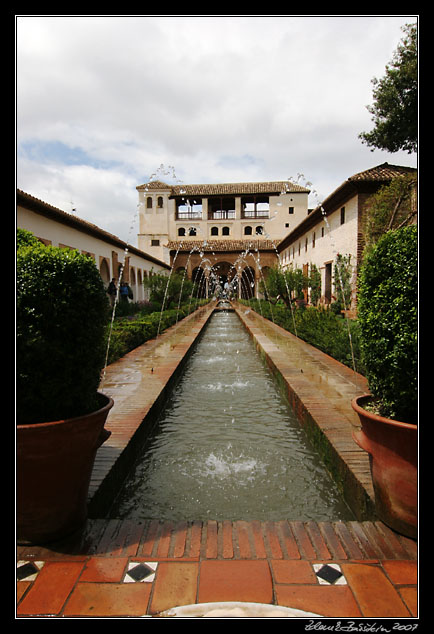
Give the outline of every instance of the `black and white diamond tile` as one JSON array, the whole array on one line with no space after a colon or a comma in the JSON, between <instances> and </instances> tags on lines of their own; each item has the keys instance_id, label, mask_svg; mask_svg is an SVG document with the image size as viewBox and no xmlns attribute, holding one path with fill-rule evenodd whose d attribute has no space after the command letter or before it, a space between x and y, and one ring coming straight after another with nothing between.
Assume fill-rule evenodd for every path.
<instances>
[{"instance_id":1,"label":"black and white diamond tile","mask_svg":"<svg viewBox=\"0 0 434 634\"><path fill-rule=\"evenodd\" d=\"M21 560L17 562L17 581L33 581L44 565L45 562L41 561L31 561Z\"/></svg>"},{"instance_id":2,"label":"black and white diamond tile","mask_svg":"<svg viewBox=\"0 0 434 634\"><path fill-rule=\"evenodd\" d=\"M124 582L131 582L135 583L140 582L153 582L155 577L155 573L159 562L130 562L126 573L124 577Z\"/></svg>"},{"instance_id":3,"label":"black and white diamond tile","mask_svg":"<svg viewBox=\"0 0 434 634\"><path fill-rule=\"evenodd\" d=\"M331 564L314 564L313 567L319 583L323 585L346 585L346 580L343 574L339 565L333 563Z\"/></svg>"}]
</instances>

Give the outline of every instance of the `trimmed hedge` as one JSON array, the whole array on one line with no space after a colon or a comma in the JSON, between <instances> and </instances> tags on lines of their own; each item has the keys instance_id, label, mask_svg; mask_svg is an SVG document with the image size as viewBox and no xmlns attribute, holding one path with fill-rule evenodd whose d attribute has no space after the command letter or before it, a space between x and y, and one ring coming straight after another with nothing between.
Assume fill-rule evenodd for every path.
<instances>
[{"instance_id":1,"label":"trimmed hedge","mask_svg":"<svg viewBox=\"0 0 434 634\"><path fill-rule=\"evenodd\" d=\"M16 343L17 361L17 420L18 424L44 422L83 415L99 407L97 392L105 359L106 339L106 325L108 321L108 300L101 277L93 259L76 251L36 243L22 232L17 241L17 294L16 309L17 331Z\"/></svg>"},{"instance_id":2,"label":"trimmed hedge","mask_svg":"<svg viewBox=\"0 0 434 634\"><path fill-rule=\"evenodd\" d=\"M371 394L379 401L381 415L409 423L417 423L417 283L418 241L416 225L387 232L365 256L360 274L359 285L358 317L360 322L362 353Z\"/></svg>"},{"instance_id":3,"label":"trimmed hedge","mask_svg":"<svg viewBox=\"0 0 434 634\"><path fill-rule=\"evenodd\" d=\"M353 369L353 361L348 331L348 322L328 308L322 307L294 307L292 310L282 305L270 305L269 301L253 299L249 301L242 300L243 304L247 305L260 314L295 335L294 321L299 338L316 347L325 353ZM362 374L365 372L361 358L360 343L360 327L357 320L350 320L349 324L351 336L351 341L355 359L356 370Z\"/></svg>"},{"instance_id":4,"label":"trimmed hedge","mask_svg":"<svg viewBox=\"0 0 434 634\"><path fill-rule=\"evenodd\" d=\"M115 320L110 337L110 345L108 357L108 364L112 363L126 354L138 346L157 336L159 327L161 332L173 325L195 310L199 306L206 304L209 300L201 300L201 301L188 304L180 307L179 311L176 309L154 312L148 315L143 316L139 316L135 319L128 318ZM108 328L106 337L108 341L109 332Z\"/></svg>"}]
</instances>

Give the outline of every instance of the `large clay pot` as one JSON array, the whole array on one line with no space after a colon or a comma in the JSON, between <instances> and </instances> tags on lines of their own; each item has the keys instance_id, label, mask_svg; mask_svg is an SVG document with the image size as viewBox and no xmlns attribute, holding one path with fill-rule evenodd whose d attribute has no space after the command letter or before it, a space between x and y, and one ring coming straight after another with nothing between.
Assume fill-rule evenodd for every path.
<instances>
[{"instance_id":1,"label":"large clay pot","mask_svg":"<svg viewBox=\"0 0 434 634\"><path fill-rule=\"evenodd\" d=\"M353 430L354 439L360 447L369 453L372 477L375 494L376 511L379 517L384 523L397 532L412 538L417 538L417 508L418 496L417 477L418 455L418 426L392 420L371 413L363 407L373 398L369 395L364 395L352 400L352 407L358 415L361 423L361 430Z\"/></svg>"},{"instance_id":2,"label":"large clay pot","mask_svg":"<svg viewBox=\"0 0 434 634\"><path fill-rule=\"evenodd\" d=\"M113 400L105 395L99 394L101 408L95 412L80 417L51 422L17 426L17 458L16 465L17 477L16 481L17 495L17 539L20 544L42 544L56 541L71 534L84 526L87 518L87 498L91 474L97 449L111 435L104 427L109 411L113 405Z\"/></svg>"}]
</instances>

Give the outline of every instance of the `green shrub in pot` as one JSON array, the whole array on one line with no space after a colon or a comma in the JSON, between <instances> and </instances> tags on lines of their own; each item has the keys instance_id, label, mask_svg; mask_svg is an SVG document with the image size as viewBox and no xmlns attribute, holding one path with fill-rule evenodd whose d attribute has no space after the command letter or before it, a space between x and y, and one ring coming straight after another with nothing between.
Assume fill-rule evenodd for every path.
<instances>
[{"instance_id":1,"label":"green shrub in pot","mask_svg":"<svg viewBox=\"0 0 434 634\"><path fill-rule=\"evenodd\" d=\"M17 368L17 423L22 424L36 423L80 416L96 409L100 406L97 392L105 360L106 342L106 327L109 317L107 297L101 277L93 259L73 250L44 245L27 233L19 229L17 239L17 278L16 319L17 329L16 346Z\"/></svg>"},{"instance_id":2,"label":"green shrub in pot","mask_svg":"<svg viewBox=\"0 0 434 634\"><path fill-rule=\"evenodd\" d=\"M83 530L86 522L89 485L97 450L111 435L104 427L114 400L98 391L105 360L107 324L109 317L108 301L100 275L93 259L73 250L43 245L26 232L19 231L17 236L16 351L17 362L16 395L17 428L16 435L16 517L17 539L20 544L43 544L71 538Z\"/></svg>"},{"instance_id":3,"label":"green shrub in pot","mask_svg":"<svg viewBox=\"0 0 434 634\"><path fill-rule=\"evenodd\" d=\"M361 348L364 367L370 390L379 408L378 415L416 425L417 419L417 273L418 244L416 225L386 232L365 256L359 277L358 316L361 332Z\"/></svg>"},{"instance_id":4,"label":"green shrub in pot","mask_svg":"<svg viewBox=\"0 0 434 634\"><path fill-rule=\"evenodd\" d=\"M361 335L361 348L370 394L358 396L351 402L360 422L360 429L353 429L353 437L357 444L369 454L376 513L379 519L395 531L413 539L417 538L418 528L418 444L417 401L417 229L414 225L386 232L365 255L360 275L358 313Z\"/></svg>"}]
</instances>

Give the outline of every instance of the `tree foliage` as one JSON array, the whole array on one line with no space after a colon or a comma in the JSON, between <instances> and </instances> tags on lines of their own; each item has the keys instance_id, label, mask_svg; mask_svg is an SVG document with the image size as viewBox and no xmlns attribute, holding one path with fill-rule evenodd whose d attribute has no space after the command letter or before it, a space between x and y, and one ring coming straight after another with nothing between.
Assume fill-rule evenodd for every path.
<instances>
[{"instance_id":1,"label":"tree foliage","mask_svg":"<svg viewBox=\"0 0 434 634\"><path fill-rule=\"evenodd\" d=\"M371 132L363 132L358 137L370 147L385 150L393 153L403 149L411 153L417 151L418 117L418 76L417 53L417 29L416 24L408 24L402 27L404 35L394 54L390 64L386 65L385 74L381 79L372 78L374 104L366 107L373 116L374 128Z\"/></svg>"},{"instance_id":2,"label":"tree foliage","mask_svg":"<svg viewBox=\"0 0 434 634\"><path fill-rule=\"evenodd\" d=\"M347 310L351 308L352 285L353 267L351 263L351 255L349 254L345 256L341 254L337 254L336 260L334 264L334 280L336 296L336 301L340 310Z\"/></svg>"},{"instance_id":3,"label":"tree foliage","mask_svg":"<svg viewBox=\"0 0 434 634\"><path fill-rule=\"evenodd\" d=\"M269 300L273 299L276 300L281 299L288 308L294 300L303 298L303 291L310 286L310 278L303 273L302 269L291 267L285 270L278 268L270 268L269 272L266 279L266 284L261 287L263 291Z\"/></svg>"},{"instance_id":4,"label":"tree foliage","mask_svg":"<svg viewBox=\"0 0 434 634\"><path fill-rule=\"evenodd\" d=\"M369 247L376 243L381 236L388 231L402 227L412 223L413 219L416 214L416 205L414 199L416 188L417 175L412 173L394 178L389 184L384 186L369 199L366 210L366 215L363 229L365 245Z\"/></svg>"},{"instance_id":5,"label":"tree foliage","mask_svg":"<svg viewBox=\"0 0 434 634\"><path fill-rule=\"evenodd\" d=\"M160 306L161 309L168 308L174 308L179 304L187 301L192 294L194 286L192 282L187 277L177 273L172 273L169 279L168 275L160 274L155 274L145 279L144 284L145 288L149 289L150 295L150 301Z\"/></svg>"},{"instance_id":6,"label":"tree foliage","mask_svg":"<svg viewBox=\"0 0 434 634\"><path fill-rule=\"evenodd\" d=\"M310 287L311 291L310 296L310 300L313 306L317 305L321 297L321 274L318 268L315 264L311 263L310 266Z\"/></svg>"}]
</instances>

